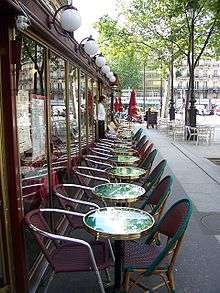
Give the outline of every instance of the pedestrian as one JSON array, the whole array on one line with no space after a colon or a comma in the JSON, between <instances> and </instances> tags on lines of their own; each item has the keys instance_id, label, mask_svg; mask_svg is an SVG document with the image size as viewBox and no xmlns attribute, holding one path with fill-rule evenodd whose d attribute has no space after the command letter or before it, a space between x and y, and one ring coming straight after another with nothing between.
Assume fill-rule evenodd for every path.
<instances>
[{"instance_id":1,"label":"pedestrian","mask_svg":"<svg viewBox=\"0 0 220 293\"><path fill-rule=\"evenodd\" d=\"M151 116L150 118L151 114L151 108L147 108L149 109L147 110L145 116L145 120L147 123L147 128L149 128L150 122L150 120Z\"/></svg>"},{"instance_id":2,"label":"pedestrian","mask_svg":"<svg viewBox=\"0 0 220 293\"><path fill-rule=\"evenodd\" d=\"M106 113L104 105L105 100L105 96L101 95L99 98L98 107L98 137L99 139L104 138L105 138L105 123Z\"/></svg>"}]
</instances>

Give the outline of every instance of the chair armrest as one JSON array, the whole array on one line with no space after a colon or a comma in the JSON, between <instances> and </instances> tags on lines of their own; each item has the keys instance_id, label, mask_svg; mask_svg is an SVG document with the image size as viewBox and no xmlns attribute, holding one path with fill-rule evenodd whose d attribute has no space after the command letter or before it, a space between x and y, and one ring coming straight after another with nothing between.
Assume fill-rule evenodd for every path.
<instances>
[{"instance_id":1,"label":"chair armrest","mask_svg":"<svg viewBox=\"0 0 220 293\"><path fill-rule=\"evenodd\" d=\"M78 166L74 169L77 171L77 169L80 170L85 170L98 172L102 173L106 173L105 170L103 170L91 167L82 166Z\"/></svg>"},{"instance_id":2,"label":"chair armrest","mask_svg":"<svg viewBox=\"0 0 220 293\"><path fill-rule=\"evenodd\" d=\"M94 176L81 173L77 171L74 172L79 176L84 177L89 179L93 179L109 183L111 182L107 179Z\"/></svg>"},{"instance_id":3,"label":"chair armrest","mask_svg":"<svg viewBox=\"0 0 220 293\"><path fill-rule=\"evenodd\" d=\"M111 150L113 145L111 146L112 145L107 145L103 143L98 143L97 142L96 147L101 148L108 150Z\"/></svg>"},{"instance_id":4,"label":"chair armrest","mask_svg":"<svg viewBox=\"0 0 220 293\"><path fill-rule=\"evenodd\" d=\"M97 155L103 156L107 157L108 160L110 158L114 156L109 154L104 153L91 149L91 152Z\"/></svg>"},{"instance_id":5,"label":"chair armrest","mask_svg":"<svg viewBox=\"0 0 220 293\"><path fill-rule=\"evenodd\" d=\"M91 190L92 192L93 188L86 186L85 186L78 184L71 184L73 183L69 184L67 183L65 184L59 184L54 187L54 192L56 193L58 188L61 187L73 187L81 189L90 190Z\"/></svg>"},{"instance_id":6,"label":"chair armrest","mask_svg":"<svg viewBox=\"0 0 220 293\"><path fill-rule=\"evenodd\" d=\"M22 186L22 190L27 188L34 187L41 187L45 185L42 183L38 183L40 184L34 184Z\"/></svg>"},{"instance_id":7,"label":"chair armrest","mask_svg":"<svg viewBox=\"0 0 220 293\"><path fill-rule=\"evenodd\" d=\"M23 182L27 180L35 179L39 179L39 180L48 175L48 173L41 173L43 174L39 174L34 176L22 178L22 182Z\"/></svg>"},{"instance_id":8,"label":"chair armrest","mask_svg":"<svg viewBox=\"0 0 220 293\"><path fill-rule=\"evenodd\" d=\"M86 163L91 163L97 165L98 165L108 168L112 168L113 166L111 164L100 162L86 158L85 159Z\"/></svg>"},{"instance_id":9,"label":"chair armrest","mask_svg":"<svg viewBox=\"0 0 220 293\"><path fill-rule=\"evenodd\" d=\"M92 150L99 152L108 153L110 153L111 150L110 149L106 149L101 147L94 147Z\"/></svg>"},{"instance_id":10,"label":"chair armrest","mask_svg":"<svg viewBox=\"0 0 220 293\"><path fill-rule=\"evenodd\" d=\"M83 158L95 159L107 161L109 158L105 157L101 157L96 155L87 155Z\"/></svg>"},{"instance_id":11,"label":"chair armrest","mask_svg":"<svg viewBox=\"0 0 220 293\"><path fill-rule=\"evenodd\" d=\"M65 236L51 233L49 232L44 231L38 228L32 224L30 223L28 223L29 227L34 231L50 239L58 241L70 242L71 243L77 243L86 246L90 251L93 255L92 249L89 243L83 240L75 238ZM56 209L39 209L40 212L48 212L59 213L65 215L69 215L83 217L84 215L84 214L76 212L66 211L68 210Z\"/></svg>"},{"instance_id":12,"label":"chair armrest","mask_svg":"<svg viewBox=\"0 0 220 293\"><path fill-rule=\"evenodd\" d=\"M67 197L63 195L58 192L57 193L58 194L57 196L66 200L67 201L74 203L79 203L77 204L88 206L93 207L97 209L101 207L100 206L94 203L86 201L75 199L68 197Z\"/></svg>"}]
</instances>

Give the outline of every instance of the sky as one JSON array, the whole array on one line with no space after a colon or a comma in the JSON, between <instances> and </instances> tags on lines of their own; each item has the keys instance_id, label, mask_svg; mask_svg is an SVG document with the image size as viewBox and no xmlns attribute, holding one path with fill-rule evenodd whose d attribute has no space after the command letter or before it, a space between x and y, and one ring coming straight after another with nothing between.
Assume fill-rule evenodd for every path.
<instances>
[{"instance_id":1,"label":"sky","mask_svg":"<svg viewBox=\"0 0 220 293\"><path fill-rule=\"evenodd\" d=\"M79 42L84 38L89 36L92 35L96 40L98 37L98 32L93 28L92 27L95 21L96 22L102 16L107 14L113 18L116 14L116 9L115 11L116 4L116 0L73 0L72 3L78 10L80 13L82 20L82 24L80 28L76 31L74 33L74 38Z\"/></svg>"}]
</instances>

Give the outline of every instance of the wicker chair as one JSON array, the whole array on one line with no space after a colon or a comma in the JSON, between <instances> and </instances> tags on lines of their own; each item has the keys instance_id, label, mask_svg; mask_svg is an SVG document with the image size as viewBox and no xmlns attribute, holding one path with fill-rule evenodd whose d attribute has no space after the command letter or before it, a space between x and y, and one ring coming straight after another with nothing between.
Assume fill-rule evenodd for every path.
<instances>
[{"instance_id":1,"label":"wicker chair","mask_svg":"<svg viewBox=\"0 0 220 293\"><path fill-rule=\"evenodd\" d=\"M143 134L143 130L141 127L134 135L132 139L134 140L132 141L138 141L140 139L142 132Z\"/></svg>"},{"instance_id":2,"label":"wicker chair","mask_svg":"<svg viewBox=\"0 0 220 293\"><path fill-rule=\"evenodd\" d=\"M143 136L142 136L136 144L135 147L136 150L140 151L140 150L143 146L147 140L147 136L145 135Z\"/></svg>"},{"instance_id":3,"label":"wicker chair","mask_svg":"<svg viewBox=\"0 0 220 293\"><path fill-rule=\"evenodd\" d=\"M22 179L22 188L25 212L41 207L42 207L47 203L48 197L48 176L47 169L43 168L44 169L40 170L38 174L33 176L27 177ZM59 180L56 172L53 167L52 176L52 185L54 186L59 183Z\"/></svg>"},{"instance_id":4,"label":"wicker chair","mask_svg":"<svg viewBox=\"0 0 220 293\"><path fill-rule=\"evenodd\" d=\"M100 206L95 203L89 202L79 199L74 198L74 196L77 197L77 191L81 190L82 191L88 188L89 187L82 186L75 184L60 184L55 186L53 190L59 201L61 207L65 210L70 210L74 212L85 213L92 209L96 209ZM70 215L66 215L73 229L79 229L83 228L83 225L82 218L78 217L73 217ZM91 190L90 187L89 190Z\"/></svg>"},{"instance_id":5,"label":"wicker chair","mask_svg":"<svg viewBox=\"0 0 220 293\"><path fill-rule=\"evenodd\" d=\"M111 168L112 168L112 165L108 163L100 162L102 161L97 161L96 159L92 159L85 157L85 163L87 167L99 169L104 170Z\"/></svg>"},{"instance_id":6,"label":"wicker chair","mask_svg":"<svg viewBox=\"0 0 220 293\"><path fill-rule=\"evenodd\" d=\"M100 184L109 183L110 183L110 180L108 178L108 173L104 170L93 168L85 166L76 166L78 167L74 167L73 170L74 173L77 177L80 184L85 186L94 187Z\"/></svg>"},{"instance_id":7,"label":"wicker chair","mask_svg":"<svg viewBox=\"0 0 220 293\"><path fill-rule=\"evenodd\" d=\"M143 187L145 188L146 192L149 192L153 187L157 185L160 180L162 176L167 163L167 161L166 160L162 160L152 171L149 176L147 176L143 183Z\"/></svg>"},{"instance_id":8,"label":"wicker chair","mask_svg":"<svg viewBox=\"0 0 220 293\"><path fill-rule=\"evenodd\" d=\"M172 185L173 180L171 176L166 176L161 180L142 204L140 208L140 209L145 210L146 210L152 215L156 218L157 222L161 217L162 213L164 209L165 204L168 197L171 193Z\"/></svg>"},{"instance_id":9,"label":"wicker chair","mask_svg":"<svg viewBox=\"0 0 220 293\"><path fill-rule=\"evenodd\" d=\"M142 157L142 156L145 152L148 147L149 141L150 140L146 140L144 144L139 150L138 152L140 157Z\"/></svg>"},{"instance_id":10,"label":"wicker chair","mask_svg":"<svg viewBox=\"0 0 220 293\"><path fill-rule=\"evenodd\" d=\"M124 289L130 293L133 287L137 286L145 290L150 290L140 283L141 279L153 275L159 275L164 282L153 288L154 290L164 285L165 284L169 292L175 292L175 286L173 272L173 268L180 246L192 212L192 205L189 199L182 199L174 204L166 213L160 221L155 225L145 243L141 242L129 241L125 242L122 255L123 255L124 267ZM156 246L153 240L158 233L162 234L166 240L165 245ZM135 272L135 280L130 278Z\"/></svg>"},{"instance_id":11,"label":"wicker chair","mask_svg":"<svg viewBox=\"0 0 220 293\"><path fill-rule=\"evenodd\" d=\"M110 267L112 263L107 242L99 241L86 242L85 240L74 238L52 233L43 214L46 213L51 213L65 215L69 215L82 218L84 214L77 213L69 211L56 209L37 209L26 214L25 221L29 228L33 233L44 255L52 268L53 272L48 283L48 285L56 273L78 272L95 271L101 293L105 293L103 284L99 270L104 270ZM50 245L48 245L50 239Z\"/></svg>"},{"instance_id":12,"label":"wicker chair","mask_svg":"<svg viewBox=\"0 0 220 293\"><path fill-rule=\"evenodd\" d=\"M69 197L68 190L64 189L69 187L68 186L62 185L58 185L54 188L54 192L56 195L62 208L62 209L80 213L84 213L84 214L90 211L90 210L100 208L100 206L95 203L80 200ZM85 227L84 225L81 217L74 217L70 215L67 214L66 216L70 224L73 229L84 229ZM112 257L113 263L115 260L115 258L111 243L109 239L107 240ZM109 280L110 280L110 275L109 277L108 272L106 272Z\"/></svg>"},{"instance_id":13,"label":"wicker chair","mask_svg":"<svg viewBox=\"0 0 220 293\"><path fill-rule=\"evenodd\" d=\"M150 171L151 168L154 160L157 154L157 150L155 149L147 156L146 156L144 160L140 161L139 166L139 167L144 169L148 171Z\"/></svg>"},{"instance_id":14,"label":"wicker chair","mask_svg":"<svg viewBox=\"0 0 220 293\"><path fill-rule=\"evenodd\" d=\"M154 145L152 142L149 146L148 144L143 153L140 152L140 157L142 161L146 158L148 157L154 146Z\"/></svg>"}]
</instances>

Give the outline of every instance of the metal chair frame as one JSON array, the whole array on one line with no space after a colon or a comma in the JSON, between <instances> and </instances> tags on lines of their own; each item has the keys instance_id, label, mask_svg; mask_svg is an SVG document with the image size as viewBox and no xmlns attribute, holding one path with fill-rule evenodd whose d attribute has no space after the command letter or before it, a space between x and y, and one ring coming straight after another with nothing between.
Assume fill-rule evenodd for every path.
<instances>
[{"instance_id":1,"label":"metal chair frame","mask_svg":"<svg viewBox=\"0 0 220 293\"><path fill-rule=\"evenodd\" d=\"M31 215L39 213L51 212L60 214L65 215L70 215L79 217L83 217L84 215L85 214L59 209L51 209L47 208L43 209L33 210L25 216L25 220L28 226L33 232L41 235L47 238L56 243L66 242L72 244L78 244L84 246L88 249L91 260L96 276L97 277L99 286L102 293L105 293L105 291L101 277L95 258L92 248L90 244L84 240L79 239L65 236L56 234L42 230L32 224L31 225L31 220L29 219L30 215L31 213ZM53 267L53 265L50 258L47 253L45 255L45 251L46 250L42 249L44 253L45 256L52 267ZM37 240L41 247L43 245L42 244ZM56 273L54 270L52 272ZM52 281L52 279L49 280Z\"/></svg>"}]
</instances>

